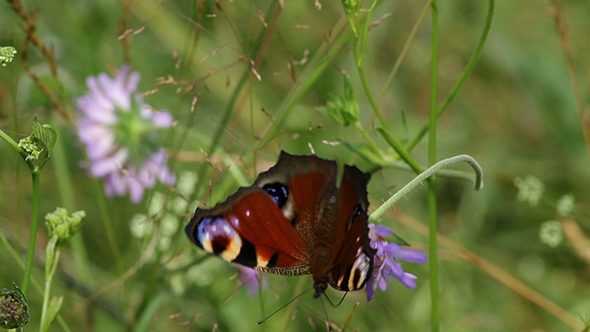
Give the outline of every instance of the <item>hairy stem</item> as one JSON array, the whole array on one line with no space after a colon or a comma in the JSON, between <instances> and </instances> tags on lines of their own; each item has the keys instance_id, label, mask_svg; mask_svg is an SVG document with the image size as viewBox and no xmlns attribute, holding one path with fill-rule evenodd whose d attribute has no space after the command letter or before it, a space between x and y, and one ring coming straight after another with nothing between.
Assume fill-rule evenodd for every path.
<instances>
[{"instance_id":1,"label":"hairy stem","mask_svg":"<svg viewBox=\"0 0 590 332\"><path fill-rule=\"evenodd\" d=\"M407 194L421 183L442 169L446 168L459 162L467 162L475 170L475 189L480 191L483 187L483 171L475 159L468 155L460 155L442 160L427 169L423 172L419 174L412 180L392 196L371 214L370 218L379 218L386 211L390 208L400 199Z\"/></svg>"}]
</instances>

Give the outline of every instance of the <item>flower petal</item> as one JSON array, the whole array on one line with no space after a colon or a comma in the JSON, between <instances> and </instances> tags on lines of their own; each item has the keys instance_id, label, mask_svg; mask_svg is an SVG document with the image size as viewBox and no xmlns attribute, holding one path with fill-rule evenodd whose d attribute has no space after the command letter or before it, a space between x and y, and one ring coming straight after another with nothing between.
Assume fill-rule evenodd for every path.
<instances>
[{"instance_id":1,"label":"flower petal","mask_svg":"<svg viewBox=\"0 0 590 332\"><path fill-rule=\"evenodd\" d=\"M143 185L139 180L134 177L130 176L127 176L127 181L129 185L130 197L131 201L136 204L140 202L142 200L144 193L144 189L145 189Z\"/></svg>"}]
</instances>

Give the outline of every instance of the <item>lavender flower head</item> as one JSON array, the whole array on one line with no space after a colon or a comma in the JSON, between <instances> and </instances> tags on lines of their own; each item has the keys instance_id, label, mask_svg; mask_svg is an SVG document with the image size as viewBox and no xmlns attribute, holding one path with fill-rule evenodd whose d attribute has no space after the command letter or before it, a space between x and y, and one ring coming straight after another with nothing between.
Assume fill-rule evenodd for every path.
<instances>
[{"instance_id":1,"label":"lavender flower head","mask_svg":"<svg viewBox=\"0 0 590 332\"><path fill-rule=\"evenodd\" d=\"M107 196L124 196L128 191L133 204L142 201L144 190L154 187L158 179L162 184L173 185L177 179L167 165L168 156L165 150L157 144L156 129L169 128L175 120L168 111L155 111L148 105L143 103L141 96L137 91L140 76L137 72L130 73L129 65L123 65L113 79L105 73L101 73L96 77L87 77L87 84L91 91L76 101L79 114L77 129L80 140L85 146L90 163L89 168L90 173L97 178L104 178L104 185Z\"/></svg>"},{"instance_id":2,"label":"lavender flower head","mask_svg":"<svg viewBox=\"0 0 590 332\"><path fill-rule=\"evenodd\" d=\"M250 297L255 297L258 293L260 287L266 288L267 284L266 278L258 271L249 267L239 266L240 274L240 278L237 285L244 285L246 289L247 293Z\"/></svg>"},{"instance_id":3,"label":"lavender flower head","mask_svg":"<svg viewBox=\"0 0 590 332\"><path fill-rule=\"evenodd\" d=\"M401 265L397 260L399 260L416 263L424 263L428 257L423 253L418 251L402 248L397 244L388 242L384 237L390 237L392 234L391 230L384 226L373 224L368 224L370 244L372 248L377 249L374 258L373 272L367 283L367 297L368 301L372 300L378 286L382 291L386 291L388 280L393 286L392 277L396 278L399 281L405 286L412 289L416 287L416 276L410 273L404 272Z\"/></svg>"}]
</instances>

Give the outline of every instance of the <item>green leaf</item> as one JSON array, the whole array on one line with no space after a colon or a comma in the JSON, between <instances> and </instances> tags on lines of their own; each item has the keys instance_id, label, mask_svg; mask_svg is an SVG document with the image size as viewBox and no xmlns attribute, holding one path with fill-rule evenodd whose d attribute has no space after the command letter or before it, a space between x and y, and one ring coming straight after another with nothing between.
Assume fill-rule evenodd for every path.
<instances>
[{"instance_id":1,"label":"green leaf","mask_svg":"<svg viewBox=\"0 0 590 332\"><path fill-rule=\"evenodd\" d=\"M372 164L377 166L382 167L386 165L386 161L380 156L374 153L370 146L366 144L351 144L347 142L340 142L350 150L356 153L360 156L365 160Z\"/></svg>"},{"instance_id":2,"label":"green leaf","mask_svg":"<svg viewBox=\"0 0 590 332\"><path fill-rule=\"evenodd\" d=\"M360 115L360 111L358 103L354 95L354 93L350 79L346 76L344 76L344 97L333 97L327 102L326 106L317 108L321 111L332 118L339 123L346 126L357 122Z\"/></svg>"},{"instance_id":3,"label":"green leaf","mask_svg":"<svg viewBox=\"0 0 590 332\"><path fill-rule=\"evenodd\" d=\"M351 82L348 76L344 76L344 85L345 105L345 109L342 110L343 115L342 115L346 125L357 122L360 115L360 111L358 103L355 97Z\"/></svg>"},{"instance_id":4,"label":"green leaf","mask_svg":"<svg viewBox=\"0 0 590 332\"><path fill-rule=\"evenodd\" d=\"M55 145L57 137L56 132L50 125L44 125L40 124L35 116L33 122L33 126L31 130L31 134L27 137L24 138L19 141L18 146L24 150L28 155L25 160L39 160L40 169L50 159L52 150ZM44 150L46 153L43 155Z\"/></svg>"},{"instance_id":5,"label":"green leaf","mask_svg":"<svg viewBox=\"0 0 590 332\"><path fill-rule=\"evenodd\" d=\"M47 318L41 328L41 332L45 332L49 331L49 328L59 312L63 303L63 296L54 296L51 300L48 307L47 312Z\"/></svg>"},{"instance_id":6,"label":"green leaf","mask_svg":"<svg viewBox=\"0 0 590 332\"><path fill-rule=\"evenodd\" d=\"M59 238L57 235L51 235L50 239L47 244L46 249L45 273L46 278L47 277L51 274L51 270L54 262L55 254L56 249Z\"/></svg>"},{"instance_id":7,"label":"green leaf","mask_svg":"<svg viewBox=\"0 0 590 332\"><path fill-rule=\"evenodd\" d=\"M393 242L401 246L411 246L405 239L398 234L396 232L392 231Z\"/></svg>"},{"instance_id":8,"label":"green leaf","mask_svg":"<svg viewBox=\"0 0 590 332\"><path fill-rule=\"evenodd\" d=\"M51 126L47 125L43 125L39 123L36 116L33 121L34 122L30 137L34 138L43 143L44 146L47 150L47 154L44 160L48 160L51 156L51 153L55 145L56 141L56 133Z\"/></svg>"}]
</instances>

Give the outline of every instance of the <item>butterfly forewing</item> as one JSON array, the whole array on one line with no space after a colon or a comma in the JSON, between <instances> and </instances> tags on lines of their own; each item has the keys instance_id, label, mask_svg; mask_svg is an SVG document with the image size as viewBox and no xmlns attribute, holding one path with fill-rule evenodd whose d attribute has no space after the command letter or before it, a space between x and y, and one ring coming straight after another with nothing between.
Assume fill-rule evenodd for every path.
<instances>
[{"instance_id":1,"label":"butterfly forewing","mask_svg":"<svg viewBox=\"0 0 590 332\"><path fill-rule=\"evenodd\" d=\"M306 246L302 239L282 213L271 197L258 188L240 188L236 193L222 203L209 210L197 209L194 217L186 228L187 233L192 241L207 252L217 255L227 261L241 264L250 267L260 269L270 269L280 267L286 268L283 274L293 274L297 271L304 272L302 266L307 266Z\"/></svg>"}]
</instances>

